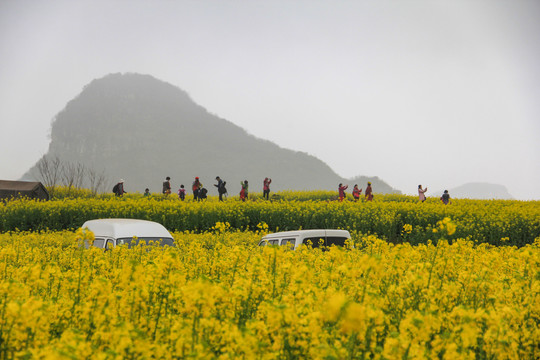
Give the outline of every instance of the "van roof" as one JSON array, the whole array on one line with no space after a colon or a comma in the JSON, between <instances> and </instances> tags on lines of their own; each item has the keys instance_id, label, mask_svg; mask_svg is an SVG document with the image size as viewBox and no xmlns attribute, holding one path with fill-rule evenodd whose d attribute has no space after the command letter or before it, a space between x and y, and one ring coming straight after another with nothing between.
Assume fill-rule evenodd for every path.
<instances>
[{"instance_id":1,"label":"van roof","mask_svg":"<svg viewBox=\"0 0 540 360\"><path fill-rule=\"evenodd\" d=\"M289 231L267 234L263 239L280 237L285 237L289 236L293 237L300 236L308 237L309 236L345 236L350 238L350 234L347 230L325 229L313 229L309 230L303 230Z\"/></svg>"},{"instance_id":2,"label":"van roof","mask_svg":"<svg viewBox=\"0 0 540 360\"><path fill-rule=\"evenodd\" d=\"M135 236L141 238L145 237L168 238L172 238L172 236L163 225L152 221L133 219L97 219L86 221L81 228L87 228L93 232L95 236L99 237L124 238L131 238Z\"/></svg>"}]
</instances>

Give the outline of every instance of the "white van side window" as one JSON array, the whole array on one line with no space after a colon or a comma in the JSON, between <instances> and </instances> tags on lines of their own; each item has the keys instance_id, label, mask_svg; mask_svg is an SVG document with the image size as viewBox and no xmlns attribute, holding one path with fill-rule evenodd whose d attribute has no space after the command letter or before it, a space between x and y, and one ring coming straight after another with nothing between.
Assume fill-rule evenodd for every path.
<instances>
[{"instance_id":1,"label":"white van side window","mask_svg":"<svg viewBox=\"0 0 540 360\"><path fill-rule=\"evenodd\" d=\"M310 245L314 248L317 248L321 246L325 246L325 242L323 237L312 237L308 238L305 238L302 243L305 245L312 244Z\"/></svg>"},{"instance_id":2,"label":"white van side window","mask_svg":"<svg viewBox=\"0 0 540 360\"><path fill-rule=\"evenodd\" d=\"M129 239L122 238L121 239L117 239L117 245L120 245L129 244L129 241L132 239L127 240Z\"/></svg>"},{"instance_id":3,"label":"white van side window","mask_svg":"<svg viewBox=\"0 0 540 360\"><path fill-rule=\"evenodd\" d=\"M330 246L334 245L339 246L345 246L345 242L349 239L345 237L334 236L336 237L327 237L327 239L326 246Z\"/></svg>"},{"instance_id":4,"label":"white van side window","mask_svg":"<svg viewBox=\"0 0 540 360\"><path fill-rule=\"evenodd\" d=\"M279 245L279 239L271 239L269 240L268 241L268 245Z\"/></svg>"},{"instance_id":5,"label":"white van side window","mask_svg":"<svg viewBox=\"0 0 540 360\"><path fill-rule=\"evenodd\" d=\"M294 249L295 245L295 240L294 238L291 238L287 239L282 239L281 242L281 246L286 246L288 245L292 248L290 249Z\"/></svg>"}]
</instances>

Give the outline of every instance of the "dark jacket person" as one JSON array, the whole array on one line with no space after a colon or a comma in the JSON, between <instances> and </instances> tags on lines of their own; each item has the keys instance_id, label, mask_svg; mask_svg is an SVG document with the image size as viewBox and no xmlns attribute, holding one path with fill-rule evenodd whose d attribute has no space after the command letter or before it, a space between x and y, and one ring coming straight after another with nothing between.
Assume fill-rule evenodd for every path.
<instances>
[{"instance_id":1,"label":"dark jacket person","mask_svg":"<svg viewBox=\"0 0 540 360\"><path fill-rule=\"evenodd\" d=\"M216 179L218 182L218 184L214 184L215 188L216 186L218 191L219 197L219 201L223 201L223 194L227 193L227 191L225 187L226 183L226 182L222 180L218 175L216 178Z\"/></svg>"}]
</instances>

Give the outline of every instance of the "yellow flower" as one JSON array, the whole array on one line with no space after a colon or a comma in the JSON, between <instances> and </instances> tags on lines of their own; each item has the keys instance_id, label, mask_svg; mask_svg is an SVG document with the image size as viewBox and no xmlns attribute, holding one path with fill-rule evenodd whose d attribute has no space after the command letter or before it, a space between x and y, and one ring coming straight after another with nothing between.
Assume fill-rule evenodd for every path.
<instances>
[{"instance_id":1,"label":"yellow flower","mask_svg":"<svg viewBox=\"0 0 540 360\"><path fill-rule=\"evenodd\" d=\"M338 292L332 295L331 295L326 304L325 318L329 321L333 321L333 322L337 321L341 314L347 302L347 298L346 295L340 292Z\"/></svg>"}]
</instances>

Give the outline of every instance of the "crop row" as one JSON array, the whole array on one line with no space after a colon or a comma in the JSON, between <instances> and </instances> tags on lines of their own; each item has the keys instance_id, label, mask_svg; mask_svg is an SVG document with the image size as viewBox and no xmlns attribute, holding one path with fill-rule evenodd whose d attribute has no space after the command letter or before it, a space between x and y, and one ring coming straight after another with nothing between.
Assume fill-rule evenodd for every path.
<instances>
[{"instance_id":1,"label":"crop row","mask_svg":"<svg viewBox=\"0 0 540 360\"><path fill-rule=\"evenodd\" d=\"M222 203L215 201L202 202L182 201L174 199L132 197L114 198L67 199L45 202L18 200L0 204L0 232L20 230L58 230L79 228L86 220L98 218L133 218L157 221L172 231L187 231L202 232L208 230L218 222L228 222L233 229L256 229L258 224L266 223L271 231L322 228L339 228L351 230L364 234L374 234L393 242L425 243L429 240L435 241L441 236L436 231L438 221L449 217L457 227L450 240L457 238L469 238L479 243L502 244L521 246L532 243L540 234L540 202L462 200L448 206L435 202L422 203L403 201L348 202L326 201L249 201L245 203L231 200Z\"/></svg>"}]
</instances>

